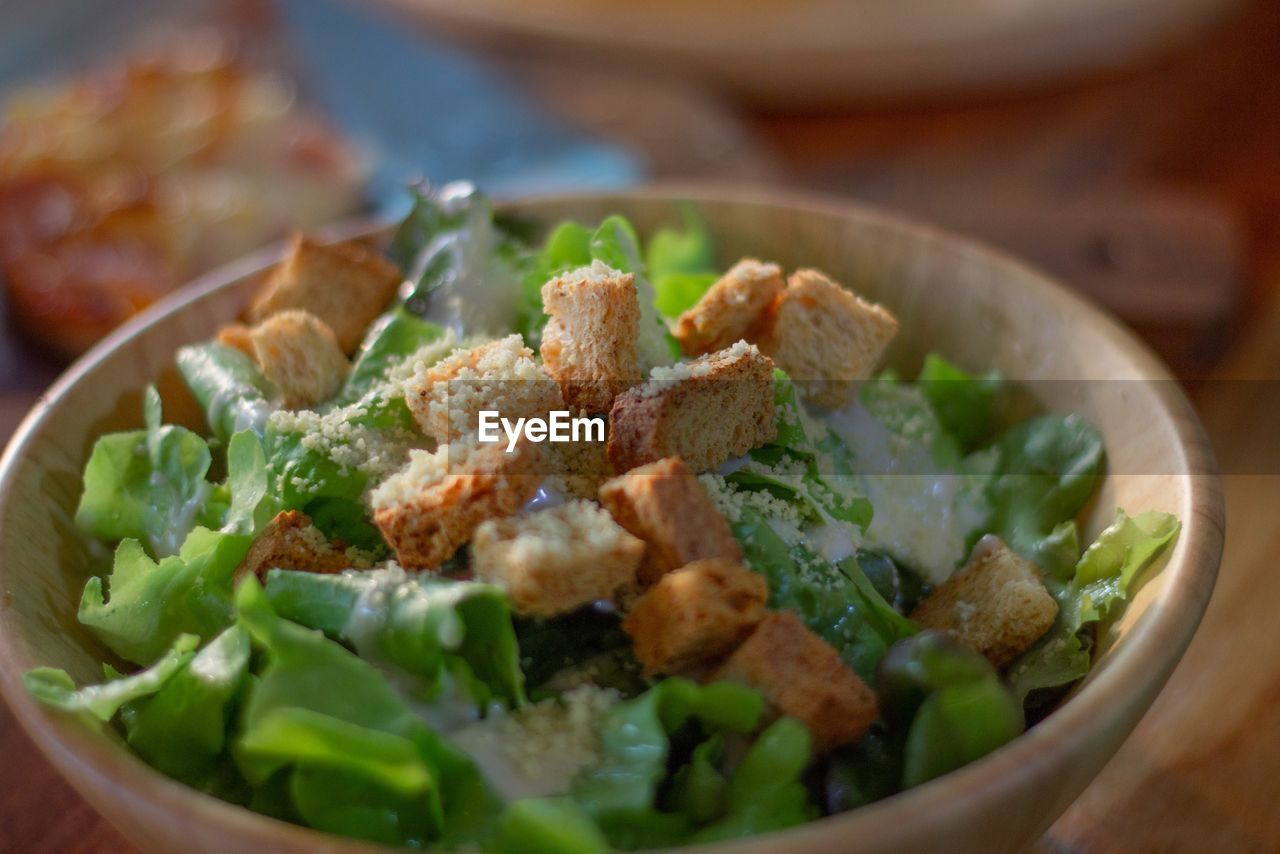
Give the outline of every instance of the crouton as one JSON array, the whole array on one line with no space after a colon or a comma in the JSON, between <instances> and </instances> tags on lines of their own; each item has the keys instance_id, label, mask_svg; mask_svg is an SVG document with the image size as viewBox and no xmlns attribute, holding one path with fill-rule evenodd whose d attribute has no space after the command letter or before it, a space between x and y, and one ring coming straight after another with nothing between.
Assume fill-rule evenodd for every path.
<instances>
[{"instance_id":1,"label":"crouton","mask_svg":"<svg viewBox=\"0 0 1280 854\"><path fill-rule=\"evenodd\" d=\"M290 309L306 310L327 323L333 331L342 350L349 355L357 349L368 327L394 297L403 277L399 269L370 248L358 242L321 244L298 234L294 239L286 257L274 270L248 310L250 321L258 322L277 312Z\"/></svg>"},{"instance_id":2,"label":"crouton","mask_svg":"<svg viewBox=\"0 0 1280 854\"><path fill-rule=\"evenodd\" d=\"M305 408L324 401L336 394L346 378L350 365L329 328L323 321L305 311L289 310L274 314L246 332L254 357L264 376L278 388L281 394L281 405L287 409Z\"/></svg>"},{"instance_id":3,"label":"crouton","mask_svg":"<svg viewBox=\"0 0 1280 854\"><path fill-rule=\"evenodd\" d=\"M871 376L897 331L898 323L895 317L883 307L863 300L816 270L798 270L790 277L787 288L775 305L759 345L797 384L807 400L819 406L834 408L844 406L852 400L857 382Z\"/></svg>"},{"instance_id":4,"label":"crouton","mask_svg":"<svg viewBox=\"0 0 1280 854\"><path fill-rule=\"evenodd\" d=\"M249 327L242 324L233 324L222 327L218 332L216 338L217 342L233 349L240 351L251 358L255 356Z\"/></svg>"},{"instance_id":5,"label":"crouton","mask_svg":"<svg viewBox=\"0 0 1280 854\"><path fill-rule=\"evenodd\" d=\"M444 444L477 430L480 410L498 411L504 418L545 417L553 409L563 408L559 387L533 359L533 354L517 333L504 338L458 351L412 375L405 385L405 400L418 426L426 436Z\"/></svg>"},{"instance_id":6,"label":"crouton","mask_svg":"<svg viewBox=\"0 0 1280 854\"><path fill-rule=\"evenodd\" d=\"M603 509L588 500L574 500L560 506L496 520L489 520L478 526L471 544L472 568L476 578L506 587L516 613L546 617L567 612L592 602L610 598L617 589L633 579L645 545L615 523Z\"/></svg>"},{"instance_id":7,"label":"crouton","mask_svg":"<svg viewBox=\"0 0 1280 854\"><path fill-rule=\"evenodd\" d=\"M567 442L559 442L549 445L550 470L556 479L556 486L569 495L595 500L602 484L614 475L608 459L604 442L580 440Z\"/></svg>"},{"instance_id":8,"label":"crouton","mask_svg":"<svg viewBox=\"0 0 1280 854\"><path fill-rule=\"evenodd\" d=\"M543 330L540 350L546 370L559 384L564 401L575 409L591 413L607 413L616 395L642 380L637 355L637 343L641 314L633 274L618 272L598 262L548 281L541 290L544 309L550 317Z\"/></svg>"},{"instance_id":9,"label":"crouton","mask_svg":"<svg viewBox=\"0 0 1280 854\"><path fill-rule=\"evenodd\" d=\"M620 473L671 456L680 456L693 472L704 472L775 438L773 363L754 346L741 341L729 348L668 368L654 368L649 381L617 397L611 411L607 452L614 470Z\"/></svg>"},{"instance_id":10,"label":"crouton","mask_svg":"<svg viewBox=\"0 0 1280 854\"><path fill-rule=\"evenodd\" d=\"M467 542L482 522L516 513L533 495L541 479L538 469L543 466L541 446L522 440L510 454L502 444L479 444L471 436L439 447L435 452L412 450L408 464L377 487L369 496L375 523L396 554L399 564L406 569L435 569Z\"/></svg>"},{"instance_id":11,"label":"crouton","mask_svg":"<svg viewBox=\"0 0 1280 854\"><path fill-rule=\"evenodd\" d=\"M997 667L1003 667L1047 632L1057 618L1058 606L1046 588L1037 567L1014 552L995 535L987 535L976 544L965 566L918 604L910 616L923 627L946 632L959 642L984 655Z\"/></svg>"},{"instance_id":12,"label":"crouton","mask_svg":"<svg viewBox=\"0 0 1280 854\"><path fill-rule=\"evenodd\" d=\"M250 573L263 580L268 570L275 568L320 573L336 573L350 568L367 569L372 565L367 556L355 549L346 549L340 542L330 542L305 514L294 510L279 512L255 539L235 573L236 580Z\"/></svg>"},{"instance_id":13,"label":"crouton","mask_svg":"<svg viewBox=\"0 0 1280 854\"><path fill-rule=\"evenodd\" d=\"M697 304L679 316L672 332L686 355L696 356L722 349L740 340L752 341L758 339L770 308L786 286L778 265L747 258L739 261L704 294Z\"/></svg>"},{"instance_id":14,"label":"crouton","mask_svg":"<svg viewBox=\"0 0 1280 854\"><path fill-rule=\"evenodd\" d=\"M751 634L712 675L712 679L739 682L758 689L775 712L801 720L813 734L816 752L825 752L859 738L878 716L877 700L872 690L843 662L834 648L807 629L793 611L769 613Z\"/></svg>"},{"instance_id":15,"label":"crouton","mask_svg":"<svg viewBox=\"0 0 1280 854\"><path fill-rule=\"evenodd\" d=\"M736 562L743 560L741 550L725 519L718 511L697 478L679 457L671 457L634 469L601 485L598 498L619 524L646 543L645 556L638 573L638 580L643 585L653 584L670 571L697 560L720 559Z\"/></svg>"},{"instance_id":16,"label":"crouton","mask_svg":"<svg viewBox=\"0 0 1280 854\"><path fill-rule=\"evenodd\" d=\"M665 575L635 602L623 623L623 629L632 638L634 653L647 675L688 673L725 656L748 636L764 616L768 590L765 578L734 561L715 559L694 562Z\"/></svg>"}]
</instances>

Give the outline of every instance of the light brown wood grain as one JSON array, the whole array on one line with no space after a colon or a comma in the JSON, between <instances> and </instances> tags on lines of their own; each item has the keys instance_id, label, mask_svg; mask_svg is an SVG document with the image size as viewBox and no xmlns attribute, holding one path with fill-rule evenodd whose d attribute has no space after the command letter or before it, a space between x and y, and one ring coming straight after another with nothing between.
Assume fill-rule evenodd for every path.
<instances>
[{"instance_id":1,"label":"light brown wood grain","mask_svg":"<svg viewBox=\"0 0 1280 854\"><path fill-rule=\"evenodd\" d=\"M1280 621L1276 612L1280 601L1280 527L1276 523L1280 499L1280 402L1276 372L1280 364L1280 302L1275 302L1260 316L1256 331L1197 393L1196 400L1220 455L1228 513L1227 544L1217 587L1199 634L1150 713L1096 781L1049 832L1044 847L1107 852L1148 851L1192 851L1272 852L1280 850L1280 785L1276 772L1280 765Z\"/></svg>"},{"instance_id":2,"label":"light brown wood grain","mask_svg":"<svg viewBox=\"0 0 1280 854\"><path fill-rule=\"evenodd\" d=\"M912 371L926 350L940 349L971 368L996 367L1015 381L1071 380L1036 385L1042 403L1058 411L1082 411L1101 428L1114 471L1085 524L1087 537L1097 533L1118 504L1133 512L1170 510L1183 520L1183 533L1162 571L1151 580L1101 643L1102 654L1090 678L1060 709L1022 738L970 767L875 805L769 838L740 843L739 850L885 850L1016 851L1037 837L1095 775L1147 709L1191 638L1212 587L1221 546L1222 506L1211 459L1192 410L1158 362L1124 330L1081 300L1010 258L924 227L855 207L807 199L777 201L721 192L656 190L625 195L573 197L524 202L515 209L545 222L569 216L588 221L609 213L625 213L644 231L676 219L675 199L693 198L706 216L727 261L749 252L784 263L817 266L895 310L904 331L891 356L894 365ZM34 741L79 790L138 846L150 850L359 850L363 847L277 822L193 792L147 768L111 739L37 706L20 688L20 672L38 663L64 667L79 681L96 679L102 650L74 620L75 606L90 563L71 523L83 463L95 434L140 422L140 388L158 377L171 412L181 411L170 365L175 346L206 337L241 309L249 276L269 259L258 257L204 282L128 325L69 372L19 431L0 468L0 690Z\"/></svg>"}]
</instances>

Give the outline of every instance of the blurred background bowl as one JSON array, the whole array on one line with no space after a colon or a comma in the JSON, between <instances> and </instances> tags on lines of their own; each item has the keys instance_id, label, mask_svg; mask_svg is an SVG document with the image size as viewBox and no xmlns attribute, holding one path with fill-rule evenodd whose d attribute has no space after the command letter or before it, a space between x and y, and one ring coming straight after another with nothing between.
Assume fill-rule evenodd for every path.
<instances>
[{"instance_id":1,"label":"blurred background bowl","mask_svg":"<svg viewBox=\"0 0 1280 854\"><path fill-rule=\"evenodd\" d=\"M691 76L715 83L758 105L789 108L908 97L982 93L1041 85L1070 76L1119 68L1193 38L1218 20L1240 0L720 0L627 2L613 0L377 0L383 4L467 43L504 53L530 52L648 67L675 76Z\"/></svg>"},{"instance_id":2,"label":"blurred background bowl","mask_svg":"<svg viewBox=\"0 0 1280 854\"><path fill-rule=\"evenodd\" d=\"M1183 520L1182 534L1159 574L1150 577L1120 619L1101 635L1095 670L1059 709L1016 741L967 768L863 809L737 845L735 850L880 850L1019 851L1036 838L1102 768L1152 702L1190 641L1210 597L1222 547L1223 506L1211 453L1189 404L1158 360L1117 323L1034 270L977 244L865 208L798 197L762 197L715 191L654 190L524 200L505 209L547 223L571 216L587 222L608 213L623 213L643 231L677 219L677 200L691 199L701 207L726 262L749 252L791 266L816 265L894 309L903 325L891 362L911 371L926 350L937 349L969 368L995 367L1013 380L1032 382L1046 408L1085 413L1103 432L1111 473L1085 521L1084 540L1092 540L1120 505L1131 513L1166 510ZM19 721L50 760L105 817L142 849L195 851L365 851L368 847L269 819L198 793L160 775L127 752L118 739L36 705L21 686L21 673L38 664L65 668L78 682L97 680L104 651L75 620L76 606L90 566L88 550L72 521L84 461L97 434L138 424L142 386L157 380L169 415L180 421L198 418L172 367L176 347L207 337L241 310L258 274L279 255L263 252L196 282L117 331L72 367L45 396L8 446L0 470L0 688Z\"/></svg>"}]
</instances>

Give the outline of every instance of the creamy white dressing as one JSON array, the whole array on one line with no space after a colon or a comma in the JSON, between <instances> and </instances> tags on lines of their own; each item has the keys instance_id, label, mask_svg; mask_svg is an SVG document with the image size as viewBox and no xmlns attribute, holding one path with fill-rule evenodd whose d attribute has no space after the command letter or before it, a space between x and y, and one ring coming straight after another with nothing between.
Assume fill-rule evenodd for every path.
<instances>
[{"instance_id":1,"label":"creamy white dressing","mask_svg":"<svg viewBox=\"0 0 1280 854\"><path fill-rule=\"evenodd\" d=\"M259 435L264 431L268 420L275 407L265 400L260 398L240 398L229 403L234 412L233 433L245 430L250 430Z\"/></svg>"},{"instance_id":2,"label":"creamy white dressing","mask_svg":"<svg viewBox=\"0 0 1280 854\"><path fill-rule=\"evenodd\" d=\"M151 536L151 544L157 559L177 554L186 538L195 526L196 516L204 506L211 490L211 485L206 481L202 481L191 496L181 501L175 498L159 502L164 508L167 517L164 529ZM172 492L176 492L171 484L162 472L153 470L149 477L149 484L154 488L167 488Z\"/></svg>"},{"instance_id":3,"label":"creamy white dressing","mask_svg":"<svg viewBox=\"0 0 1280 854\"><path fill-rule=\"evenodd\" d=\"M425 317L450 329L461 339L466 334L494 333L515 328L519 307L520 282L506 266L498 263L495 257L499 236L493 225L489 205L472 201L475 190L471 185L460 182L443 187L438 198L449 213L469 204L466 225L436 235L420 252L412 265L408 281L414 283L444 255L451 255L442 279L426 298L428 307Z\"/></svg>"},{"instance_id":4,"label":"creamy white dressing","mask_svg":"<svg viewBox=\"0 0 1280 854\"><path fill-rule=\"evenodd\" d=\"M486 778L501 795L508 800L564 795L570 791L573 780L584 770L600 761L600 729L607 713L621 699L618 691L585 684L566 690L558 700L545 700L513 712L493 711L482 721L454 730L449 736L450 742L471 757Z\"/></svg>"},{"instance_id":5,"label":"creamy white dressing","mask_svg":"<svg viewBox=\"0 0 1280 854\"><path fill-rule=\"evenodd\" d=\"M520 512L524 514L532 513L536 511L550 509L562 506L567 502L569 496L560 488L556 479L548 478L541 483L536 490L534 496L523 505Z\"/></svg>"},{"instance_id":6,"label":"creamy white dressing","mask_svg":"<svg viewBox=\"0 0 1280 854\"><path fill-rule=\"evenodd\" d=\"M528 776L520 772L510 758L502 729L502 719L487 719L450 733L450 742L471 758L487 781L508 802L527 798L550 797L567 794L576 775L582 768L569 763L550 763L537 776Z\"/></svg>"},{"instance_id":7,"label":"creamy white dressing","mask_svg":"<svg viewBox=\"0 0 1280 854\"><path fill-rule=\"evenodd\" d=\"M849 446L856 459L865 494L873 505L874 515L865 535L865 545L882 549L921 574L934 585L948 579L964 556L966 536L986 520L986 501L970 476L940 470L929 449L919 442L907 442L889 431L856 401L848 407L830 413L826 423Z\"/></svg>"}]
</instances>

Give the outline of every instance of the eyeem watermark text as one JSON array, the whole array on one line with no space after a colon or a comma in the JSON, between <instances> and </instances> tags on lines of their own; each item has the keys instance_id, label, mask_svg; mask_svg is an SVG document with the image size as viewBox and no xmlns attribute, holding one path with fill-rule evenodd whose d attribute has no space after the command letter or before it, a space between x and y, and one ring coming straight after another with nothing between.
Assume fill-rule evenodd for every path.
<instances>
[{"instance_id":1,"label":"eyeem watermark text","mask_svg":"<svg viewBox=\"0 0 1280 854\"><path fill-rule=\"evenodd\" d=\"M478 438L481 443L496 443L502 441L502 434L506 437L506 453L513 452L521 436L534 443L548 442L561 443L586 441L591 442L605 442L605 423L603 417L573 416L569 410L551 410L548 418L535 417L510 419L503 417L495 410L481 410L479 414Z\"/></svg>"}]
</instances>

